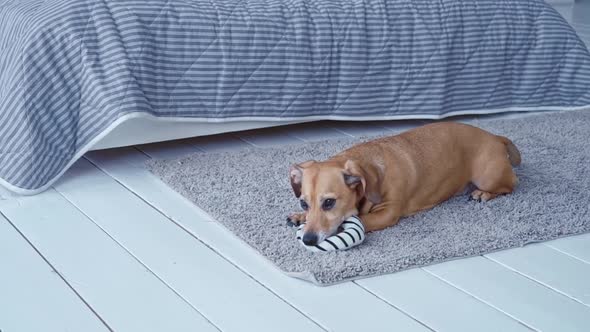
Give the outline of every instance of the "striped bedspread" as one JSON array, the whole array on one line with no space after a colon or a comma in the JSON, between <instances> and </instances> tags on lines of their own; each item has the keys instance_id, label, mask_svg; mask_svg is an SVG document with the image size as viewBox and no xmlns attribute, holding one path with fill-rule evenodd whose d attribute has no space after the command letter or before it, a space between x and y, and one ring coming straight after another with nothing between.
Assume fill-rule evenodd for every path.
<instances>
[{"instance_id":1,"label":"striped bedspread","mask_svg":"<svg viewBox=\"0 0 590 332\"><path fill-rule=\"evenodd\" d=\"M516 110L571 109L590 105L590 54L571 28L552 8L539 0L127 0L1 0L0 9L0 183L20 193L35 193L46 188L120 119L140 113L157 117L176 117L194 121L212 121L322 119L383 119L423 117L436 118L454 114Z\"/></svg>"}]
</instances>

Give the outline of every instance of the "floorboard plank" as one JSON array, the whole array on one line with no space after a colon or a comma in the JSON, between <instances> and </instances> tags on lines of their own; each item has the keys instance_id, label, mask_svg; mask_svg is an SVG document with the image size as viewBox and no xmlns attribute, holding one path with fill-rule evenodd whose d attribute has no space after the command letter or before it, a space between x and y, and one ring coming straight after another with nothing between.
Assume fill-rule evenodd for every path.
<instances>
[{"instance_id":1,"label":"floorboard plank","mask_svg":"<svg viewBox=\"0 0 590 332\"><path fill-rule=\"evenodd\" d=\"M436 331L462 332L483 331L530 331L532 330L521 323L450 285L419 268L401 272L355 281L362 286L394 306L414 317Z\"/></svg>"},{"instance_id":2,"label":"floorboard plank","mask_svg":"<svg viewBox=\"0 0 590 332\"><path fill-rule=\"evenodd\" d=\"M394 133L391 130L386 128L376 121L357 122L341 121L331 121L324 124L328 127L336 130L348 136L359 138L360 137L369 136L378 136L390 134L390 135Z\"/></svg>"},{"instance_id":3,"label":"floorboard plank","mask_svg":"<svg viewBox=\"0 0 590 332\"><path fill-rule=\"evenodd\" d=\"M268 290L175 224L86 160L79 160L56 186L56 190L90 218L176 292L223 331L242 331L245 326L256 331L320 331L319 327ZM93 189L89 192L84 189L89 187Z\"/></svg>"},{"instance_id":4,"label":"floorboard plank","mask_svg":"<svg viewBox=\"0 0 590 332\"><path fill-rule=\"evenodd\" d=\"M331 139L346 138L350 138L350 136L336 130L332 128L327 127L325 122L313 122L309 123L287 126L284 131L289 135L293 137L297 138L305 142L311 142L322 141Z\"/></svg>"},{"instance_id":5,"label":"floorboard plank","mask_svg":"<svg viewBox=\"0 0 590 332\"><path fill-rule=\"evenodd\" d=\"M189 143L194 146L203 151L208 152L234 151L248 146L248 144L242 140L236 137L235 134L221 134L223 135L218 135L202 137L199 137L188 140L188 144Z\"/></svg>"},{"instance_id":6,"label":"floorboard plank","mask_svg":"<svg viewBox=\"0 0 590 332\"><path fill-rule=\"evenodd\" d=\"M423 268L439 278L464 291L531 327L540 331L554 331L558 332L575 331L587 331L590 324L590 308L502 266L484 257L473 257L430 266Z\"/></svg>"},{"instance_id":7,"label":"floorboard plank","mask_svg":"<svg viewBox=\"0 0 590 332\"><path fill-rule=\"evenodd\" d=\"M218 223L204 221L212 219L201 210L175 192L143 168L139 158L148 158L132 150L116 155L112 154L96 153L87 156L90 160L111 176L184 227L192 234L221 254L227 259L289 303L328 330L338 331L381 330L394 326L401 331L429 331L425 327L363 289L351 282L328 287L320 287L288 277ZM362 312L364 319L346 319L358 315L360 308L372 308ZM128 164L133 164L135 168L131 168Z\"/></svg>"},{"instance_id":8,"label":"floorboard plank","mask_svg":"<svg viewBox=\"0 0 590 332\"><path fill-rule=\"evenodd\" d=\"M406 131L428 123L433 122L430 120L391 120L385 121L380 122L380 125L389 130L394 134L398 134L404 131Z\"/></svg>"},{"instance_id":9,"label":"floorboard plank","mask_svg":"<svg viewBox=\"0 0 590 332\"><path fill-rule=\"evenodd\" d=\"M167 160L194 153L203 151L196 146L192 144L187 140L177 140L175 141L170 141L155 143L148 144L137 146L137 150L138 149L152 158L159 159L165 159Z\"/></svg>"},{"instance_id":10,"label":"floorboard plank","mask_svg":"<svg viewBox=\"0 0 590 332\"><path fill-rule=\"evenodd\" d=\"M295 144L300 144L304 141L302 140L286 134L291 126L287 126L289 127L273 128L260 131L256 130L237 133L236 135L249 144L255 147L262 148L274 147L282 145Z\"/></svg>"},{"instance_id":11,"label":"floorboard plank","mask_svg":"<svg viewBox=\"0 0 590 332\"><path fill-rule=\"evenodd\" d=\"M216 331L217 329L198 312L179 297L83 214L58 193L51 189L35 196L21 197L6 201L0 201L0 210L38 250L76 291L114 331ZM87 193L95 188L84 187Z\"/></svg>"},{"instance_id":12,"label":"floorboard plank","mask_svg":"<svg viewBox=\"0 0 590 332\"><path fill-rule=\"evenodd\" d=\"M181 220L187 216L186 211L177 209L179 204L191 206L199 217L194 219L191 215L192 222L210 222L214 220L203 217L206 214L183 196L171 189L147 170L144 164L150 158L140 152L132 148L120 148L116 149L95 151L86 154L86 159L90 161L117 181L121 183L128 188L137 188L140 190L134 192L148 202L153 206L158 206L158 210L171 220Z\"/></svg>"},{"instance_id":13,"label":"floorboard plank","mask_svg":"<svg viewBox=\"0 0 590 332\"><path fill-rule=\"evenodd\" d=\"M0 259L1 272L0 277L0 330L8 332L17 331L109 331L109 329L75 293L14 228L5 217L0 216Z\"/></svg>"},{"instance_id":14,"label":"floorboard plank","mask_svg":"<svg viewBox=\"0 0 590 332\"><path fill-rule=\"evenodd\" d=\"M564 253L590 264L590 234L584 234L582 235L573 236L550 241L544 244Z\"/></svg>"},{"instance_id":15,"label":"floorboard plank","mask_svg":"<svg viewBox=\"0 0 590 332\"><path fill-rule=\"evenodd\" d=\"M542 244L532 244L521 248L506 250L486 255L486 257L523 275L582 303L590 306L590 265Z\"/></svg>"}]
</instances>

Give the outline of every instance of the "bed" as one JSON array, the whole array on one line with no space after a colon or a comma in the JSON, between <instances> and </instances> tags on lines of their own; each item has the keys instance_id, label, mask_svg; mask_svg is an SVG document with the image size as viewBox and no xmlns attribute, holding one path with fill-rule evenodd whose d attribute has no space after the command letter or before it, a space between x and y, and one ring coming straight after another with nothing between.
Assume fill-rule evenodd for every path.
<instances>
[{"instance_id":1,"label":"bed","mask_svg":"<svg viewBox=\"0 0 590 332\"><path fill-rule=\"evenodd\" d=\"M438 119L453 115L535 110L573 110L590 106L590 54L571 27L553 8L539 0L215 0L163 0L143 1L121 0L7 0L0 2L0 184L20 194L34 194L46 189L88 150L313 120L380 120L422 118Z\"/></svg>"}]
</instances>

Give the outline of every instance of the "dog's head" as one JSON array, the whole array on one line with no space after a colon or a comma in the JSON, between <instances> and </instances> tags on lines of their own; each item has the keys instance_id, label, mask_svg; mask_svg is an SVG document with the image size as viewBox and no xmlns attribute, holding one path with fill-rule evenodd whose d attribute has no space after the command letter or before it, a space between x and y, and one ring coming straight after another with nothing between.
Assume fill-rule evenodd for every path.
<instances>
[{"instance_id":1,"label":"dog's head","mask_svg":"<svg viewBox=\"0 0 590 332\"><path fill-rule=\"evenodd\" d=\"M381 199L379 192L379 182L380 174L374 166L352 160L342 161L333 161L329 160L324 162L309 161L290 167L290 180L295 195L300 201L301 206L307 213L304 231L303 242L308 245L315 245L336 232L344 220L353 215L357 215L360 201L365 198L374 204L380 203Z\"/></svg>"}]
</instances>

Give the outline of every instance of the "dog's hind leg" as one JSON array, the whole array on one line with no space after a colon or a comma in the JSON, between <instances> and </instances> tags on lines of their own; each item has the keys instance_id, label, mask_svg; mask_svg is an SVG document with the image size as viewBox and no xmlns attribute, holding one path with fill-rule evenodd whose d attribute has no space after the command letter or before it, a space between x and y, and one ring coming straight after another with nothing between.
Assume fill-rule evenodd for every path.
<instances>
[{"instance_id":1,"label":"dog's hind leg","mask_svg":"<svg viewBox=\"0 0 590 332\"><path fill-rule=\"evenodd\" d=\"M488 201L495 198L500 195L511 193L518 183L518 179L512 168L510 162L505 155L500 155L492 159L492 162L485 163L478 169L472 180L473 184L478 188L471 193L471 199L479 201Z\"/></svg>"}]
</instances>

